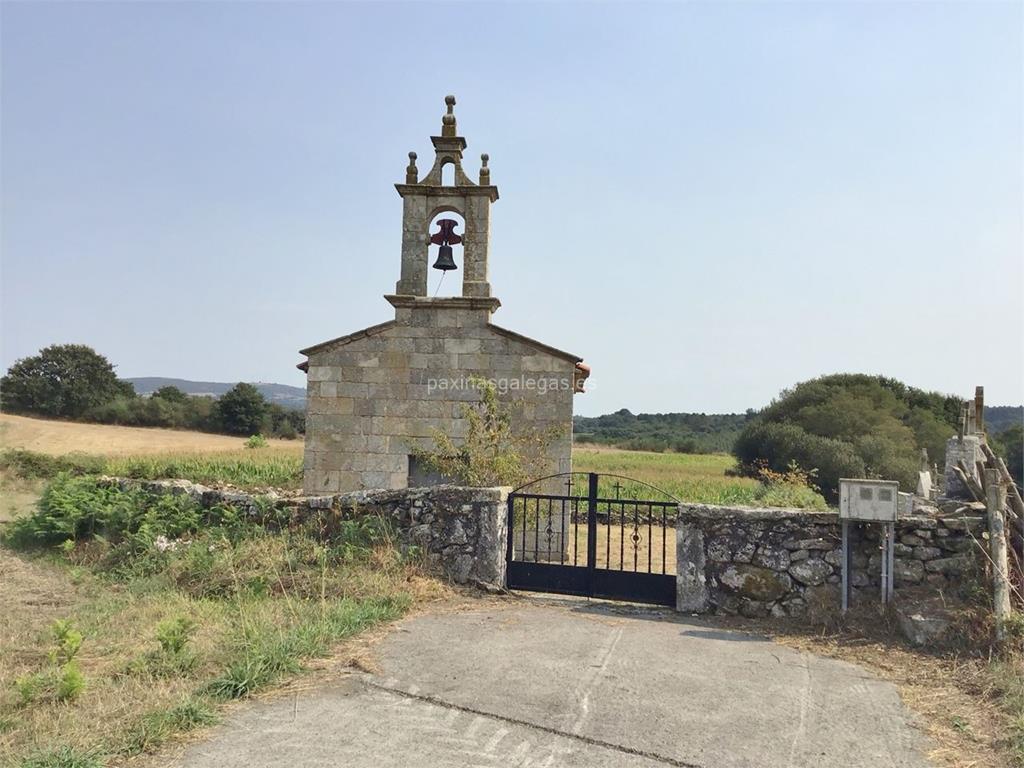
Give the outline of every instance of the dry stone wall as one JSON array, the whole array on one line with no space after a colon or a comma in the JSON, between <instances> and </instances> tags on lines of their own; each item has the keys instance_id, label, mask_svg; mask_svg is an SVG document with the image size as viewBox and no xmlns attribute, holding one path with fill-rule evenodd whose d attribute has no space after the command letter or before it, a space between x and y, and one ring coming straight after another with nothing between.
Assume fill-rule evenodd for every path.
<instances>
[{"instance_id":1,"label":"dry stone wall","mask_svg":"<svg viewBox=\"0 0 1024 768\"><path fill-rule=\"evenodd\" d=\"M331 519L379 514L393 522L403 548L415 547L425 554L427 560L455 583L502 587L505 582L505 533L507 521L507 490L499 488L471 488L445 485L397 490L380 490L321 496L282 496L274 493L250 494L235 490L213 488L182 480L143 481L124 478L107 478L106 482L124 489L139 488L154 494L185 494L205 507L228 504L253 517L273 508L290 513L290 519L297 523L309 519L324 519L328 526Z\"/></svg>"},{"instance_id":2,"label":"dry stone wall","mask_svg":"<svg viewBox=\"0 0 1024 768\"><path fill-rule=\"evenodd\" d=\"M842 562L841 524L837 513L773 508L761 509L704 505L682 505L678 522L678 547L677 608L683 612L742 614L749 617L802 615L810 602L838 604ZM951 516L939 516L934 508L920 508L897 523L895 551L895 590L924 586L946 589L955 585L972 566L976 545L986 522L982 511L968 504ZM880 526L851 524L851 582L854 598L879 599L881 558Z\"/></svg>"}]
</instances>

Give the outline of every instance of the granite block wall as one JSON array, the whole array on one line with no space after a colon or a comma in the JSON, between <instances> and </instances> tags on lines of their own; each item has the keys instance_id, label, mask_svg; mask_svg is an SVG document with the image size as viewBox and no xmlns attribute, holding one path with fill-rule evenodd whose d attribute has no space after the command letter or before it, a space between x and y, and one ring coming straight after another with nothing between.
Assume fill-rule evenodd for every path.
<instances>
[{"instance_id":1,"label":"granite block wall","mask_svg":"<svg viewBox=\"0 0 1024 768\"><path fill-rule=\"evenodd\" d=\"M571 471L574 358L550 352L488 323L488 311L426 305L421 307L397 306L395 321L368 330L364 335L308 352L307 414L304 465L304 491L309 494L327 494L375 488L398 489L409 485L409 458L415 449L432 449L434 430L442 430L457 441L465 435L464 406L479 401L480 393L469 384L472 377L495 381L501 401L511 404L513 430L558 434L547 446L532 474L539 476Z\"/></svg>"}]
</instances>

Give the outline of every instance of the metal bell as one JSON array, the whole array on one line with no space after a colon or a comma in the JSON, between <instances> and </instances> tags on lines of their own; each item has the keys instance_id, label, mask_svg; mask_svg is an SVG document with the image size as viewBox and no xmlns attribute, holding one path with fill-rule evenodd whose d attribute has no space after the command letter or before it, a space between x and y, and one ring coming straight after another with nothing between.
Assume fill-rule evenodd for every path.
<instances>
[{"instance_id":1,"label":"metal bell","mask_svg":"<svg viewBox=\"0 0 1024 768\"><path fill-rule=\"evenodd\" d=\"M442 244L439 248L438 256L434 264L432 265L434 269L445 271L455 270L457 267L453 259L453 250L451 246Z\"/></svg>"},{"instance_id":2,"label":"metal bell","mask_svg":"<svg viewBox=\"0 0 1024 768\"><path fill-rule=\"evenodd\" d=\"M442 219L437 222L440 231L432 235L430 239L431 243L439 245L438 257L432 267L442 271L448 271L457 269L453 256L452 245L462 243L462 237L454 233L454 229L457 225L456 220Z\"/></svg>"}]
</instances>

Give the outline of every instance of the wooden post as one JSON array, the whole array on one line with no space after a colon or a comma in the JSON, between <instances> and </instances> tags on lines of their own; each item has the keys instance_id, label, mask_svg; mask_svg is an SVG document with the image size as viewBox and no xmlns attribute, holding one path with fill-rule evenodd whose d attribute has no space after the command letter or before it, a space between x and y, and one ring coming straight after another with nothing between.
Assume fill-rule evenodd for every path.
<instances>
[{"instance_id":1,"label":"wooden post","mask_svg":"<svg viewBox=\"0 0 1024 768\"><path fill-rule=\"evenodd\" d=\"M984 386L976 386L974 405L977 432L984 433Z\"/></svg>"},{"instance_id":2,"label":"wooden post","mask_svg":"<svg viewBox=\"0 0 1024 768\"><path fill-rule=\"evenodd\" d=\"M1006 639L1006 624L1011 612L1009 574L1007 548L1004 521L1005 490L1001 484L998 469L985 469L986 503L989 521L990 553L993 563L993 581L994 611L997 641L1001 642Z\"/></svg>"}]
</instances>

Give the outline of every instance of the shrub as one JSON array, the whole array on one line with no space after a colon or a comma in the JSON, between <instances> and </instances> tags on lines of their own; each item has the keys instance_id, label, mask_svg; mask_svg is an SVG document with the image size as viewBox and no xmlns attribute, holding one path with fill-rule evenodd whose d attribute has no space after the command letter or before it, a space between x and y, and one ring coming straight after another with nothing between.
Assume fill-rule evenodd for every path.
<instances>
[{"instance_id":1,"label":"shrub","mask_svg":"<svg viewBox=\"0 0 1024 768\"><path fill-rule=\"evenodd\" d=\"M61 473L80 474L95 474L104 472L106 461L103 457L80 454L69 454L57 457L20 449L9 449L0 453L0 468L25 479L51 479Z\"/></svg>"},{"instance_id":2,"label":"shrub","mask_svg":"<svg viewBox=\"0 0 1024 768\"><path fill-rule=\"evenodd\" d=\"M150 494L141 490L124 490L95 478L60 475L46 487L34 513L16 520L8 526L6 536L11 542L22 546L56 544L98 536L119 547L110 554L115 559L151 550L158 536L175 539L206 526L234 526L240 523L238 512L232 507L217 506L205 509L196 501L185 495Z\"/></svg>"},{"instance_id":3,"label":"shrub","mask_svg":"<svg viewBox=\"0 0 1024 768\"><path fill-rule=\"evenodd\" d=\"M829 500L836 501L839 477L880 477L897 480L906 488L915 486L921 448L926 448L933 460L941 464L946 440L955 428L959 402L958 398L920 391L885 377L839 374L802 383L786 391L746 425L736 442L734 452L745 474L756 475L759 460L772 470L782 472L793 461L806 470L817 469L816 484Z\"/></svg>"},{"instance_id":4,"label":"shrub","mask_svg":"<svg viewBox=\"0 0 1024 768\"><path fill-rule=\"evenodd\" d=\"M440 430L434 430L432 450L417 450L413 454L442 477L471 486L516 486L539 474L543 455L549 443L560 435L557 429L544 432L529 430L513 432L511 407L499 402L496 385L481 379L473 379L472 384L480 393L480 402L462 407L462 416L467 422L466 438L457 446L448 434Z\"/></svg>"},{"instance_id":5,"label":"shrub","mask_svg":"<svg viewBox=\"0 0 1024 768\"><path fill-rule=\"evenodd\" d=\"M997 434L992 441L994 450L1002 456L1012 477L1019 488L1024 488L1024 429L1019 423Z\"/></svg>"},{"instance_id":6,"label":"shrub","mask_svg":"<svg viewBox=\"0 0 1024 768\"><path fill-rule=\"evenodd\" d=\"M248 449L257 449L267 447L267 440L260 434L251 435L246 441L244 446Z\"/></svg>"}]
</instances>

